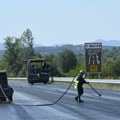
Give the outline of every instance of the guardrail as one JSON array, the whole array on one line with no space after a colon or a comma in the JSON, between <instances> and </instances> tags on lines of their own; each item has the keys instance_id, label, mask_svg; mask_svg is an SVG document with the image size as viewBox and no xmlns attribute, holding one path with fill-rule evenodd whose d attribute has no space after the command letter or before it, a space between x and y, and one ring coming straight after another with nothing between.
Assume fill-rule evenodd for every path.
<instances>
[{"instance_id":1,"label":"guardrail","mask_svg":"<svg viewBox=\"0 0 120 120\"><path fill-rule=\"evenodd\" d=\"M114 79L115 80L111 79L84 79L87 81L91 83L107 83L116 84L120 84L120 80ZM53 81L58 82L72 82L73 81L73 77L53 77ZM8 78L8 80L27 80L27 78ZM50 80L51 80L51 79L50 78Z\"/></svg>"}]
</instances>

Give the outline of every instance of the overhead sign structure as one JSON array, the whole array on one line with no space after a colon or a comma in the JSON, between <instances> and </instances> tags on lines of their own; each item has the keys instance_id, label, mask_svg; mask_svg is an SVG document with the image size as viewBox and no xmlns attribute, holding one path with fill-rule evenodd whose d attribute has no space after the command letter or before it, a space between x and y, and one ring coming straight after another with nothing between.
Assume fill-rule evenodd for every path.
<instances>
[{"instance_id":1,"label":"overhead sign structure","mask_svg":"<svg viewBox=\"0 0 120 120\"><path fill-rule=\"evenodd\" d=\"M85 43L84 48L85 46L85 51L86 65L86 72L91 73L95 73L102 72L102 63L100 62L102 62L101 58L102 58L101 54L102 50L102 43Z\"/></svg>"}]
</instances>

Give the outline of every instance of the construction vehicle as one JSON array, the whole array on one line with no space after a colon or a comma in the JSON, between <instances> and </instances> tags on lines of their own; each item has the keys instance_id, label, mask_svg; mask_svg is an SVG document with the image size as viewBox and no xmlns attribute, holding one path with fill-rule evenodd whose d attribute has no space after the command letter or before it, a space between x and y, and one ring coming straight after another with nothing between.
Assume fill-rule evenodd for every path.
<instances>
[{"instance_id":1,"label":"construction vehicle","mask_svg":"<svg viewBox=\"0 0 120 120\"><path fill-rule=\"evenodd\" d=\"M0 101L11 102L13 101L13 95L14 91L13 88L8 85L7 74L6 75L6 70L1 70L0 73Z\"/></svg>"},{"instance_id":2,"label":"construction vehicle","mask_svg":"<svg viewBox=\"0 0 120 120\"><path fill-rule=\"evenodd\" d=\"M51 60L43 58L37 58L35 59L29 59L27 63L27 77L28 83L29 83L33 85L35 83L44 83L45 84L49 82L50 74L49 76L50 70L49 60L50 62Z\"/></svg>"}]
</instances>

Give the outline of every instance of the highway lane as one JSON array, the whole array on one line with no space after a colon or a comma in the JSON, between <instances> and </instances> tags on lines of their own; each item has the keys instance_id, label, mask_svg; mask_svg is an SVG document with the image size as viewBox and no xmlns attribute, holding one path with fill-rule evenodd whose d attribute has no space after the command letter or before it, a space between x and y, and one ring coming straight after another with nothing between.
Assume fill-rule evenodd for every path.
<instances>
[{"instance_id":1,"label":"highway lane","mask_svg":"<svg viewBox=\"0 0 120 120\"><path fill-rule=\"evenodd\" d=\"M82 98L85 102L83 103L77 103L74 99L77 93L72 86L68 92L57 104L49 106L35 106L37 105L41 105L50 104L54 102L63 94L67 87L65 86L53 84L43 85L45 84L36 84L32 86L25 81L21 82L17 81L18 82L11 81L10 84L14 89L15 91L13 98L13 104L1 103L0 104L0 120L51 120L59 120L63 119L68 120L113 120L119 120L120 116L120 110L119 112L120 106L120 91L104 90L98 90L102 95L102 97L98 97L96 93L91 89L86 88Z\"/></svg>"}]
</instances>

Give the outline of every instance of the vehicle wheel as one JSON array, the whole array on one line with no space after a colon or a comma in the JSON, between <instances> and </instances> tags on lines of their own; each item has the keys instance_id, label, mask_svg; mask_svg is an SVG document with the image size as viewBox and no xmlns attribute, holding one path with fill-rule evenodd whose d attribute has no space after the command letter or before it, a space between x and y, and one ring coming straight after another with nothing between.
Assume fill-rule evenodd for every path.
<instances>
[{"instance_id":1,"label":"vehicle wheel","mask_svg":"<svg viewBox=\"0 0 120 120\"><path fill-rule=\"evenodd\" d=\"M11 87L9 87L10 93L12 93L13 95L14 91L12 87Z\"/></svg>"},{"instance_id":2,"label":"vehicle wheel","mask_svg":"<svg viewBox=\"0 0 120 120\"><path fill-rule=\"evenodd\" d=\"M32 81L31 85L35 84L33 83Z\"/></svg>"}]
</instances>

